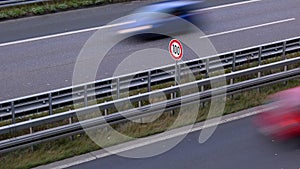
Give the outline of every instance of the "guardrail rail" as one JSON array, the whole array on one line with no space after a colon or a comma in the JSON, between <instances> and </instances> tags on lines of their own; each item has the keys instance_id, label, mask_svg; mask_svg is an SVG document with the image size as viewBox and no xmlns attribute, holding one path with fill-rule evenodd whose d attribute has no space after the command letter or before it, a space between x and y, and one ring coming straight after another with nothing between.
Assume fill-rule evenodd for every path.
<instances>
[{"instance_id":1,"label":"guardrail rail","mask_svg":"<svg viewBox=\"0 0 300 169\"><path fill-rule=\"evenodd\" d=\"M10 7L24 5L38 3L43 2L47 2L52 0L0 0L0 8Z\"/></svg>"}]
</instances>

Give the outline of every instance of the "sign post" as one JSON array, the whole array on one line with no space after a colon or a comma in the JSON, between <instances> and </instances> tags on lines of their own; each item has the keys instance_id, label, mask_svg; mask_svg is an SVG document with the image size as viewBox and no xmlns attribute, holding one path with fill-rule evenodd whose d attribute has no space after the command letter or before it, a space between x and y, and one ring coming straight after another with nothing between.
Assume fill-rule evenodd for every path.
<instances>
[{"instance_id":1,"label":"sign post","mask_svg":"<svg viewBox=\"0 0 300 169\"><path fill-rule=\"evenodd\" d=\"M182 59L183 55L183 49L182 45L180 41L176 39L172 39L169 44L169 52L171 56L175 61L175 85L181 84L180 83L180 68L179 66L181 65L178 65L178 61L180 61Z\"/></svg>"}]
</instances>

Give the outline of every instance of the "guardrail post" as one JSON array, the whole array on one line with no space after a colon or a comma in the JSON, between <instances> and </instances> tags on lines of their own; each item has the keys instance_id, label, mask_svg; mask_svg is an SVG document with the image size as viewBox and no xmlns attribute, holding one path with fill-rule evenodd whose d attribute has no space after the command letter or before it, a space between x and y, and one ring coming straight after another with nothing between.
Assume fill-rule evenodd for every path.
<instances>
[{"instance_id":1,"label":"guardrail post","mask_svg":"<svg viewBox=\"0 0 300 169\"><path fill-rule=\"evenodd\" d=\"M201 107L203 108L205 106L205 102L201 102ZM201 92L205 91L204 90L204 86L202 84L201 88ZM201 101L201 98L200 99Z\"/></svg>"},{"instance_id":2,"label":"guardrail post","mask_svg":"<svg viewBox=\"0 0 300 169\"><path fill-rule=\"evenodd\" d=\"M258 65L261 65L262 55L262 47L259 47L258 60Z\"/></svg>"},{"instance_id":3,"label":"guardrail post","mask_svg":"<svg viewBox=\"0 0 300 169\"><path fill-rule=\"evenodd\" d=\"M84 85L84 106L87 107L88 106L88 102L87 89L87 85Z\"/></svg>"},{"instance_id":4,"label":"guardrail post","mask_svg":"<svg viewBox=\"0 0 300 169\"><path fill-rule=\"evenodd\" d=\"M236 52L233 53L232 66L232 72L235 72L236 70ZM232 79L234 78L230 79L230 84L231 86L234 82L234 79ZM230 95L230 98L233 98L233 95Z\"/></svg>"},{"instance_id":5,"label":"guardrail post","mask_svg":"<svg viewBox=\"0 0 300 169\"><path fill-rule=\"evenodd\" d=\"M53 102L52 97L52 93L49 93L48 97L49 103L49 115L52 115L53 113L53 111L52 100Z\"/></svg>"},{"instance_id":6,"label":"guardrail post","mask_svg":"<svg viewBox=\"0 0 300 169\"><path fill-rule=\"evenodd\" d=\"M286 58L286 42L287 41L283 42L283 51L282 56L284 61Z\"/></svg>"},{"instance_id":7,"label":"guardrail post","mask_svg":"<svg viewBox=\"0 0 300 169\"><path fill-rule=\"evenodd\" d=\"M148 71L148 80L147 78L148 83L147 88L148 86L148 92L152 91L151 90L151 71Z\"/></svg>"},{"instance_id":8,"label":"guardrail post","mask_svg":"<svg viewBox=\"0 0 300 169\"><path fill-rule=\"evenodd\" d=\"M33 133L33 129L30 125L30 127L29 130L31 135ZM34 151L34 146L32 144L31 149L31 151ZM31 118L28 120L31 121Z\"/></svg>"},{"instance_id":9,"label":"guardrail post","mask_svg":"<svg viewBox=\"0 0 300 169\"><path fill-rule=\"evenodd\" d=\"M201 71L203 63L199 58L198 62L199 68L199 75L201 75Z\"/></svg>"},{"instance_id":10,"label":"guardrail post","mask_svg":"<svg viewBox=\"0 0 300 169\"><path fill-rule=\"evenodd\" d=\"M70 117L69 120L69 124L72 124L72 117ZM72 136L74 135L70 136L70 140L73 141L74 140L74 136Z\"/></svg>"},{"instance_id":11,"label":"guardrail post","mask_svg":"<svg viewBox=\"0 0 300 169\"><path fill-rule=\"evenodd\" d=\"M107 116L108 114L108 109L104 109L104 116ZM104 129L107 133L108 130L108 127L104 127ZM107 101L104 101L105 104Z\"/></svg>"},{"instance_id":12,"label":"guardrail post","mask_svg":"<svg viewBox=\"0 0 300 169\"><path fill-rule=\"evenodd\" d=\"M262 58L262 48L260 45L259 49L258 58L258 66L261 66ZM258 73L257 77L260 78L261 76L261 72L258 72ZM257 88L257 92L260 92L260 88Z\"/></svg>"},{"instance_id":13,"label":"guardrail post","mask_svg":"<svg viewBox=\"0 0 300 169\"><path fill-rule=\"evenodd\" d=\"M209 58L207 58L206 61L205 65L206 71L206 78L210 77L209 76Z\"/></svg>"},{"instance_id":14,"label":"guardrail post","mask_svg":"<svg viewBox=\"0 0 300 169\"><path fill-rule=\"evenodd\" d=\"M106 109L104 109L104 116L107 116L108 114L108 110ZM108 101L103 102L106 103Z\"/></svg>"},{"instance_id":15,"label":"guardrail post","mask_svg":"<svg viewBox=\"0 0 300 169\"><path fill-rule=\"evenodd\" d=\"M283 48L282 59L284 60L288 59L286 57L286 42L287 41L283 42ZM284 71L288 71L286 70L288 69L286 65L284 67ZM285 86L287 83L287 81L284 81Z\"/></svg>"},{"instance_id":16,"label":"guardrail post","mask_svg":"<svg viewBox=\"0 0 300 169\"><path fill-rule=\"evenodd\" d=\"M142 101L138 101L138 106L139 108L142 107ZM143 117L141 117L140 122L142 125L143 121ZM140 93L139 94L140 96Z\"/></svg>"},{"instance_id":17,"label":"guardrail post","mask_svg":"<svg viewBox=\"0 0 300 169\"><path fill-rule=\"evenodd\" d=\"M117 78L116 85L117 86L116 89L116 96L118 100L120 97L120 78Z\"/></svg>"},{"instance_id":18,"label":"guardrail post","mask_svg":"<svg viewBox=\"0 0 300 169\"><path fill-rule=\"evenodd\" d=\"M176 93L171 93L170 97L171 99L171 100L175 98L176 98L176 94L175 96ZM171 115L174 115L175 113L173 109L171 111Z\"/></svg>"},{"instance_id":19,"label":"guardrail post","mask_svg":"<svg viewBox=\"0 0 300 169\"><path fill-rule=\"evenodd\" d=\"M258 78L262 77L261 76L261 72L258 72ZM257 91L258 92L260 92L260 88L258 86Z\"/></svg>"},{"instance_id":20,"label":"guardrail post","mask_svg":"<svg viewBox=\"0 0 300 169\"><path fill-rule=\"evenodd\" d=\"M16 123L15 122L15 107L14 102L11 102L11 106L12 120L12 124Z\"/></svg>"},{"instance_id":21,"label":"guardrail post","mask_svg":"<svg viewBox=\"0 0 300 169\"><path fill-rule=\"evenodd\" d=\"M236 69L236 53L235 51L233 55L232 67L232 71L233 73Z\"/></svg>"}]
</instances>

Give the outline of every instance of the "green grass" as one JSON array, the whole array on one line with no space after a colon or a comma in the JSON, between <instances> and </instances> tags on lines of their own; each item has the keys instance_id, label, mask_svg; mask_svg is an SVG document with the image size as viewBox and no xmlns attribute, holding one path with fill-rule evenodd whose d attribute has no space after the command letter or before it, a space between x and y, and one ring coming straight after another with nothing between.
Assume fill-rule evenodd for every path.
<instances>
[{"instance_id":1,"label":"green grass","mask_svg":"<svg viewBox=\"0 0 300 169\"><path fill-rule=\"evenodd\" d=\"M0 20L10 19L14 18L18 18L28 16L39 15L51 13L68 10L76 9L80 8L96 6L114 3L132 1L134 0L53 0L55 1L46 2L42 2L34 4L22 5L24 6L9 7L0 9Z\"/></svg>"}]
</instances>

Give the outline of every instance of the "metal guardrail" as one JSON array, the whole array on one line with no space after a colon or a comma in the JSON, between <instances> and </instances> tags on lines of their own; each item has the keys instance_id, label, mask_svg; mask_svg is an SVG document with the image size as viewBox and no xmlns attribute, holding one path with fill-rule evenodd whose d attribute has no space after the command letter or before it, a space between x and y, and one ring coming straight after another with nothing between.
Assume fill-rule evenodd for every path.
<instances>
[{"instance_id":1,"label":"metal guardrail","mask_svg":"<svg viewBox=\"0 0 300 169\"><path fill-rule=\"evenodd\" d=\"M43 2L47 2L52 0L0 0L0 10L1 8L10 7L24 5L38 3Z\"/></svg>"},{"instance_id":2,"label":"metal guardrail","mask_svg":"<svg viewBox=\"0 0 300 169\"><path fill-rule=\"evenodd\" d=\"M119 96L121 91L125 89L136 89L146 87L151 91L151 85L174 81L174 76L175 72L174 65L168 65L163 67L137 72L132 74L109 78L76 86L68 87L18 98L0 102L0 120L12 119L12 124L14 124L17 118L18 118L35 113L43 112L47 111L49 115L53 115L53 110L66 106L73 105L73 100L82 101L85 106L88 106L88 102L94 99L97 99L109 96L114 93ZM286 55L292 53L300 51L300 37L298 37L289 39L257 46L220 54L213 56L205 57L192 60L181 63L179 63L180 72L183 73L188 69L196 73L205 74L218 68L223 67L235 71L236 67L245 63L258 62L259 64L264 60L281 56L282 56L284 60ZM220 58L221 64L214 59ZM134 78L130 82L132 75Z\"/></svg>"},{"instance_id":3,"label":"metal guardrail","mask_svg":"<svg viewBox=\"0 0 300 169\"><path fill-rule=\"evenodd\" d=\"M209 85L212 80L216 80L219 78L233 79L260 72L267 70L271 70L272 69L289 65L294 64L300 63L300 57L297 58L289 59L270 64L260 66L235 72L230 73L220 76L205 79L190 83L181 85L179 86L175 86L160 90L137 95L126 98L120 99L99 104L94 105L87 107L56 114L35 119L28 121L18 123L1 127L0 128L0 134L4 134L8 133L13 130L20 130L45 124L55 122L72 117L76 117L76 113L81 112L85 112L89 110L94 111L96 107L102 110L113 108L115 104L121 105L129 100L132 102L143 101L149 99L149 95L154 95L161 92L165 93L166 95L180 91L180 88L187 88L195 85L200 86ZM300 69L289 70L294 73L294 70L296 70L298 74ZM229 84L228 88L231 86Z\"/></svg>"},{"instance_id":4,"label":"metal guardrail","mask_svg":"<svg viewBox=\"0 0 300 169\"><path fill-rule=\"evenodd\" d=\"M205 102L210 100L212 96L212 92L220 94L212 97L219 97L223 95L223 87L213 89L209 89L196 93L189 94L174 98L170 98L166 100L136 108L130 109L115 113L78 122L44 130L6 140L0 141L0 151L1 153L32 145L43 142L60 138L84 132L82 128L89 129L101 127L108 125L126 121L125 117L132 119L144 117L157 113L161 113L161 108L167 111L175 109L182 105L188 105L197 102ZM213 77L163 89L129 97L105 103L103 103L79 109L31 120L31 121L22 122L6 126L0 127L0 134L5 134L14 131L19 131L33 127L55 122L72 117L74 117L78 114L89 114L94 112L96 108L102 110L112 108L114 104L119 104L129 100L132 102L140 101L139 102L149 99L149 95L162 92L168 95L172 93L180 92L181 88L188 89L196 84L199 87L210 84L210 81L223 78L229 79L233 79L255 74L259 74L262 72L282 68L289 65L300 64L300 57L280 61L273 63L247 69ZM259 77L253 77L244 81L239 82L227 85L226 88L226 93L230 95L255 88L291 79L300 77L300 69L299 67L288 70L282 69L278 72Z\"/></svg>"}]
</instances>

